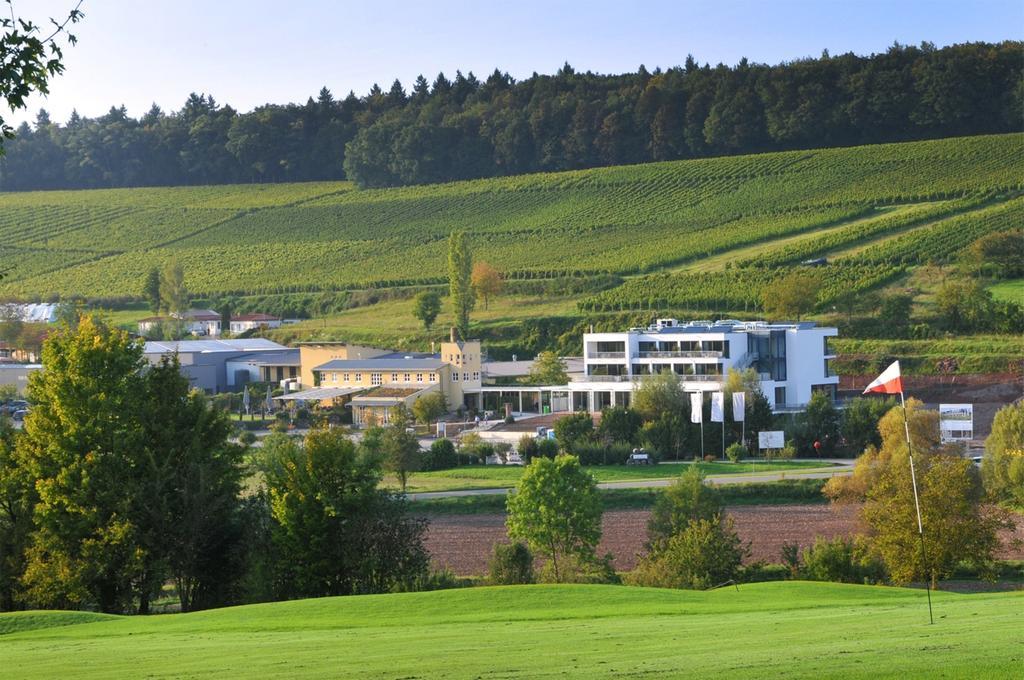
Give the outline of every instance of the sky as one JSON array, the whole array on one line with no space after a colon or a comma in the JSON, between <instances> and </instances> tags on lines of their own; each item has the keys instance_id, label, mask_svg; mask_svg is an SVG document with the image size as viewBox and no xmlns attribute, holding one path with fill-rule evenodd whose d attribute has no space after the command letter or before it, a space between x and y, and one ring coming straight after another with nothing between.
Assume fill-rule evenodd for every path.
<instances>
[{"instance_id":1,"label":"sky","mask_svg":"<svg viewBox=\"0 0 1024 680\"><path fill-rule=\"evenodd\" d=\"M55 121L65 122L73 109L86 116L102 115L113 105L125 105L132 116L142 115L154 101L167 111L178 110L191 91L207 93L243 112L265 103L303 102L325 85L340 99L350 90L364 95L376 81L386 90L396 77L408 88L421 72L431 81L440 70L451 78L457 69L485 78L496 67L518 79L537 73L553 73L566 61L578 71L613 73L680 65L691 52L699 62L735 64L743 56L755 62L772 63L819 55L826 48L833 54L882 52L896 41L906 45L929 41L937 45L1024 38L1024 0L690 0L635 2L625 0L572 2L556 0L403 1L251 0L83 0L84 20L73 29L79 44L66 49L66 72L52 82L49 97L32 96L28 110L11 115L12 121L34 120L38 108L45 107ZM16 14L39 21L66 14L77 0L13 0Z\"/></svg>"}]
</instances>

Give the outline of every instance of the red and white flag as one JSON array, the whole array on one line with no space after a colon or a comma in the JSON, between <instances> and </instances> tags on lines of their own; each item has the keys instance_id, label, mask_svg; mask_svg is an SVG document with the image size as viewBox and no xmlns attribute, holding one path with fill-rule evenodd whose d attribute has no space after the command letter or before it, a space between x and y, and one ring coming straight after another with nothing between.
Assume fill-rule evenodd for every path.
<instances>
[{"instance_id":1,"label":"red and white flag","mask_svg":"<svg viewBox=\"0 0 1024 680\"><path fill-rule=\"evenodd\" d=\"M900 370L899 361L895 361L872 382L864 389L863 393L876 392L890 394L903 393L902 379Z\"/></svg>"}]
</instances>

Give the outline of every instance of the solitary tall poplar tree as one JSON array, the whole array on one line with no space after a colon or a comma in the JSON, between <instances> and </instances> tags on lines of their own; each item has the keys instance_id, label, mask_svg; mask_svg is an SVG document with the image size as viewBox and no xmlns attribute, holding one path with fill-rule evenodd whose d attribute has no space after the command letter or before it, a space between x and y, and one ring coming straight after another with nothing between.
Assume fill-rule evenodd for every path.
<instances>
[{"instance_id":1,"label":"solitary tall poplar tree","mask_svg":"<svg viewBox=\"0 0 1024 680\"><path fill-rule=\"evenodd\" d=\"M470 314L475 304L475 295L472 285L472 256L467 243L465 232L452 232L449 241L448 266L449 271L450 293L456 324L460 338L464 340L468 338L470 318Z\"/></svg>"}]
</instances>

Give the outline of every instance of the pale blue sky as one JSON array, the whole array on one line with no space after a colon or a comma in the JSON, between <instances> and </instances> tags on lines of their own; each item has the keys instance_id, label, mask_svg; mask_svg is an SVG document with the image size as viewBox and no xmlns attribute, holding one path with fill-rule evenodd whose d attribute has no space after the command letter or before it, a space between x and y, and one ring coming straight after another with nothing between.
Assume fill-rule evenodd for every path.
<instances>
[{"instance_id":1,"label":"pale blue sky","mask_svg":"<svg viewBox=\"0 0 1024 680\"><path fill-rule=\"evenodd\" d=\"M29 112L14 117L32 119L41 104L62 122L74 107L87 116L103 114L112 104L125 104L132 115L142 114L153 101L170 111L179 108L190 91L206 92L242 111L267 102L303 101L325 84L339 97L351 90L363 95L375 81L386 89L397 76L408 89L419 72L431 80L437 72L473 71L481 78L497 67L518 78L555 71L566 60L579 71L616 72L681 64L690 52L701 62L733 64L742 57L768 64L822 53L881 52L894 42L917 44L926 39L940 46L961 42L1024 38L1024 0L839 1L835 0L687 0L631 3L627 0L475 2L449 0L350 2L319 0L85 0L85 20L75 28L80 43L67 51L67 73L53 83L49 99L33 98ZM75 0L14 0L20 14L36 18L66 13Z\"/></svg>"}]
</instances>

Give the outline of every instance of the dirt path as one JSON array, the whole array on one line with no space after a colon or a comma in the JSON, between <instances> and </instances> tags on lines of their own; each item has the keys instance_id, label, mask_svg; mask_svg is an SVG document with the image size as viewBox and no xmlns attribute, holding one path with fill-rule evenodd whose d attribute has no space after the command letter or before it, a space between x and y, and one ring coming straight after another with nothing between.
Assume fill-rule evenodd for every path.
<instances>
[{"instance_id":1,"label":"dirt path","mask_svg":"<svg viewBox=\"0 0 1024 680\"><path fill-rule=\"evenodd\" d=\"M817 505L743 506L727 508L727 512L734 520L741 539L751 543L751 561L779 562L782 544L788 542L808 546L818 535L828 538L852 534L856 527L856 507L835 508L823 504ZM435 567L446 567L461 575L485 574L493 543L507 541L503 515L489 515L433 516L426 540ZM621 510L604 512L603 539L599 547L599 554L612 552L616 569L629 570L635 566L637 553L643 550L649 510ZM1003 558L1024 559L1024 546L1006 548L999 556ZM1024 542L1024 522L1020 522L1014 536L1004 535L1005 545L1012 537Z\"/></svg>"}]
</instances>

